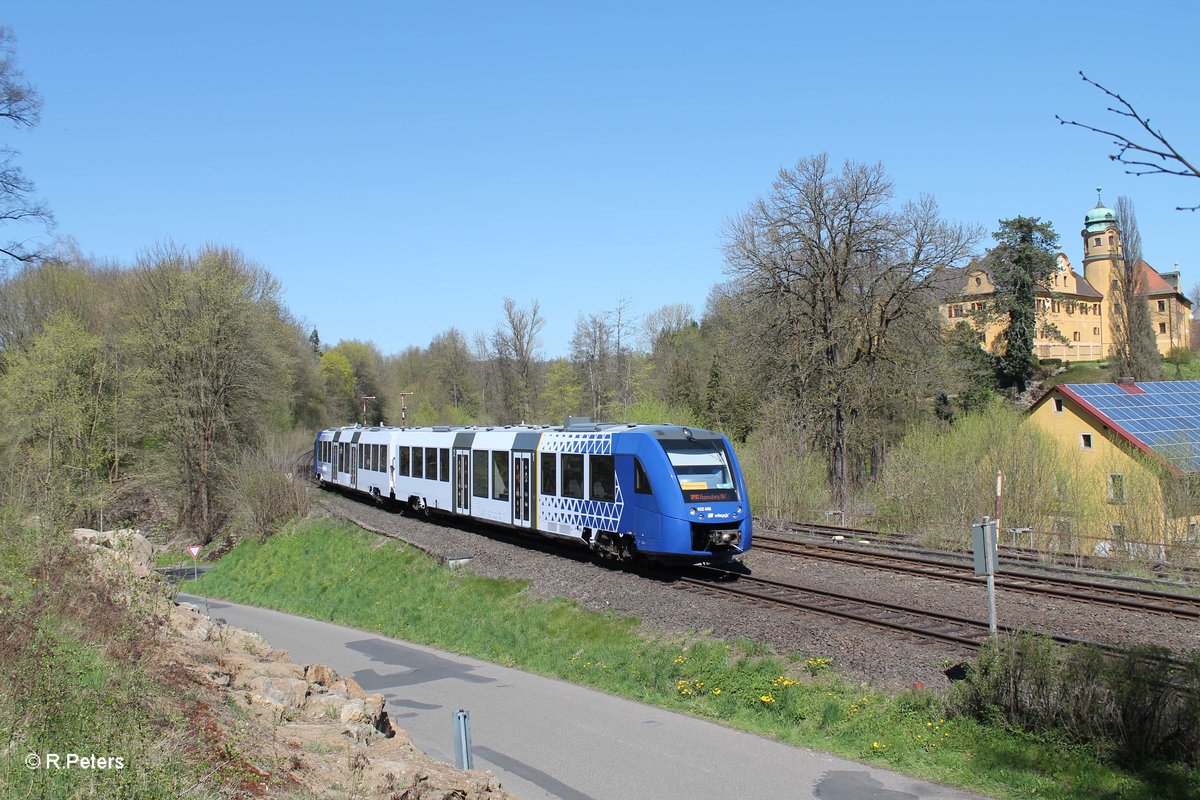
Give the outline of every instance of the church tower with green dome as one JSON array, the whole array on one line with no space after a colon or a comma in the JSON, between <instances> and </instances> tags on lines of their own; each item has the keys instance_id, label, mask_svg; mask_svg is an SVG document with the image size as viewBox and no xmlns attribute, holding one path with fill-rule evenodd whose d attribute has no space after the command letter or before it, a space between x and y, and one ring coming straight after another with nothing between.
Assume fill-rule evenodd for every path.
<instances>
[{"instance_id":1,"label":"church tower with green dome","mask_svg":"<svg viewBox=\"0 0 1200 800\"><path fill-rule=\"evenodd\" d=\"M1103 295L1103 319L1112 320L1112 299L1115 295L1116 283L1120 268L1121 244L1115 211L1104 206L1099 198L1101 188L1097 188L1098 201L1096 206L1085 215L1084 228L1081 232L1084 245L1083 274L1088 283Z\"/></svg>"}]
</instances>

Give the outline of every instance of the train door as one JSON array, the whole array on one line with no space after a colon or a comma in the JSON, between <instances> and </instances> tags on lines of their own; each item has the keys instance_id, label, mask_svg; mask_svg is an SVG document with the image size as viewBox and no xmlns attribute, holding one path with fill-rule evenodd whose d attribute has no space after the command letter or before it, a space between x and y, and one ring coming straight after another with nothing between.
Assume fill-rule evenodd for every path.
<instances>
[{"instance_id":1,"label":"train door","mask_svg":"<svg viewBox=\"0 0 1200 800\"><path fill-rule=\"evenodd\" d=\"M533 481L532 471L533 459L532 453L514 451L512 455L513 461L512 473L513 477L512 486L512 521L514 525L526 528L532 527L531 516L533 501L532 493Z\"/></svg>"},{"instance_id":2,"label":"train door","mask_svg":"<svg viewBox=\"0 0 1200 800\"><path fill-rule=\"evenodd\" d=\"M358 444L351 444L350 449L350 463L349 467L350 477L350 485L352 488L356 488L358 457Z\"/></svg>"},{"instance_id":3,"label":"train door","mask_svg":"<svg viewBox=\"0 0 1200 800\"><path fill-rule=\"evenodd\" d=\"M470 511L470 494L471 486L470 449L454 449L454 456L455 471L454 475L455 487L455 512L459 514L468 515Z\"/></svg>"}]
</instances>

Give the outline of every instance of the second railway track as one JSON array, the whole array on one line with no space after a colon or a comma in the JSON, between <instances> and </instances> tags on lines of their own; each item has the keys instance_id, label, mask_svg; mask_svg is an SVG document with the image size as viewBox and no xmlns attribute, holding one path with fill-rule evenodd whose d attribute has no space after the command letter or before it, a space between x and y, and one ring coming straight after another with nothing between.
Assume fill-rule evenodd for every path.
<instances>
[{"instance_id":1,"label":"second railway track","mask_svg":"<svg viewBox=\"0 0 1200 800\"><path fill-rule=\"evenodd\" d=\"M684 576L677 579L677 585L689 590L733 596L758 604L770 604L842 618L856 623L977 650L991 637L987 622L966 617L879 601L737 573L731 573L715 568L701 568L717 577L724 575L737 578L736 582L717 582ZM1125 653L1124 649L1102 643L1040 632L1035 632L1063 646L1085 645L1113 654ZM1000 625L997 630L1002 633L1020 633L1021 629Z\"/></svg>"},{"instance_id":2,"label":"second railway track","mask_svg":"<svg viewBox=\"0 0 1200 800\"><path fill-rule=\"evenodd\" d=\"M1022 570L1009 569L996 573L995 586L1000 589L1143 612L1161 614L1184 619L1200 619L1200 597L1145 589L1129 588ZM848 545L802 542L766 534L758 534L754 545L757 550L857 565L866 568L955 582L979 584L985 579L975 575L970 564L922 555L874 550Z\"/></svg>"}]
</instances>

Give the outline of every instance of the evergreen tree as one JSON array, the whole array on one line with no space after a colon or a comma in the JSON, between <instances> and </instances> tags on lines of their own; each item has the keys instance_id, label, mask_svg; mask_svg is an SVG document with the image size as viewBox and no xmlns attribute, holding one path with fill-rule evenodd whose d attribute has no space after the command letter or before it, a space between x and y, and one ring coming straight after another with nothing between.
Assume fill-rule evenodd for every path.
<instances>
[{"instance_id":1,"label":"evergreen tree","mask_svg":"<svg viewBox=\"0 0 1200 800\"><path fill-rule=\"evenodd\" d=\"M315 355L320 356L321 350L320 338L317 330L314 326L308 338L312 350Z\"/></svg>"},{"instance_id":2,"label":"evergreen tree","mask_svg":"<svg viewBox=\"0 0 1200 800\"><path fill-rule=\"evenodd\" d=\"M1034 341L1037 322L1035 291L1044 287L1056 268L1055 254L1059 239L1051 224L1037 218L1019 217L1000 221L1000 228L992 235L999 243L988 255L996 286L995 311L1009 319L1002 337L1006 347L998 362L999 377L1003 385L1015 386L1019 392L1024 392L1035 365Z\"/></svg>"},{"instance_id":3,"label":"evergreen tree","mask_svg":"<svg viewBox=\"0 0 1200 800\"><path fill-rule=\"evenodd\" d=\"M1117 223L1122 247L1122 255L1114 275L1116 283L1113 300L1112 325L1113 343L1109 363L1111 377L1132 377L1138 381L1158 380L1162 378L1162 362L1158 349L1143 279L1141 240L1132 201L1121 195L1116 204Z\"/></svg>"}]
</instances>

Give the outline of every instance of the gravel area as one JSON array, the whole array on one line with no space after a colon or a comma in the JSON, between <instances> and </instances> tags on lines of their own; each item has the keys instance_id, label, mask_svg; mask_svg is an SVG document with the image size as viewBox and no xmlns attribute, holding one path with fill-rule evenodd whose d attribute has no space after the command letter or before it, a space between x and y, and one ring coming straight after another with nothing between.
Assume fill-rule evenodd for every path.
<instances>
[{"instance_id":1,"label":"gravel area","mask_svg":"<svg viewBox=\"0 0 1200 800\"><path fill-rule=\"evenodd\" d=\"M469 568L478 575L529 580L528 594L539 597L567 597L584 607L638 618L647 634L681 637L708 635L731 641L742 638L766 645L781 656L832 658L832 668L849 680L891 690L910 687L916 681L938 692L950 687L943 671L946 660L955 663L971 658L969 652L954 646L895 634L813 613L756 606L736 599L704 595L587 560L543 551L537 541L447 519L421 519L324 491L317 496L325 510L334 515L355 518L409 542L439 558L470 556ZM986 593L978 587L894 574L847 565L752 551L744 562L757 575L890 602L986 619ZM1002 624L1110 643L1149 642L1187 650L1200 648L1200 625L1192 621L997 591L997 614Z\"/></svg>"}]
</instances>

